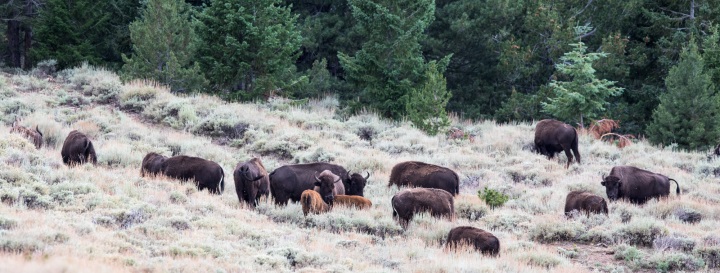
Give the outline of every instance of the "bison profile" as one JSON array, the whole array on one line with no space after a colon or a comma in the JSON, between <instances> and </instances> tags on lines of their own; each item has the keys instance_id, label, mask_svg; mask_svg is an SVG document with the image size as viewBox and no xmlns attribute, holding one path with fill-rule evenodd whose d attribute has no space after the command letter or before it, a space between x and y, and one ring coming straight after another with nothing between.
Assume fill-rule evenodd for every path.
<instances>
[{"instance_id":1,"label":"bison profile","mask_svg":"<svg viewBox=\"0 0 720 273\"><path fill-rule=\"evenodd\" d=\"M193 181L199 190L208 189L209 193L220 194L224 191L224 172L221 166L215 162L200 158L181 155L168 158L156 153L148 153L143 160L141 170L141 175L155 175L162 174L168 177L182 180Z\"/></svg>"},{"instance_id":2,"label":"bison profile","mask_svg":"<svg viewBox=\"0 0 720 273\"><path fill-rule=\"evenodd\" d=\"M605 187L607 196L610 201L614 201L618 199L627 199L631 202L637 204L643 204L652 198L669 197L671 180L676 183L676 194L680 196L680 189L677 181L666 176L631 166L617 166L612 168L610 174L604 177L601 185Z\"/></svg>"},{"instance_id":3,"label":"bison profile","mask_svg":"<svg viewBox=\"0 0 720 273\"><path fill-rule=\"evenodd\" d=\"M42 147L43 139L43 135L37 125L34 130L23 126L19 125L17 121L14 121L11 128L10 133L16 133L21 135L25 138L29 140L35 145L36 149L40 149Z\"/></svg>"},{"instance_id":4,"label":"bison profile","mask_svg":"<svg viewBox=\"0 0 720 273\"><path fill-rule=\"evenodd\" d=\"M277 205L286 205L290 199L291 201L298 202L303 191L313 189L317 174L327 170L336 175L342 180L347 175L347 171L342 167L334 164L324 163L310 163L308 164L302 164L286 165L278 168L269 174L270 186L271 193ZM339 189L335 189L336 194L346 194L344 181L333 185Z\"/></svg>"},{"instance_id":5,"label":"bison profile","mask_svg":"<svg viewBox=\"0 0 720 273\"><path fill-rule=\"evenodd\" d=\"M443 217L452 218L454 214L454 203L453 196L448 192L444 190L431 188L413 188L403 190L399 192L392 197L391 202L393 209L393 216L397 219L401 226L406 227L412 219L416 213L427 212L436 217Z\"/></svg>"},{"instance_id":6,"label":"bison profile","mask_svg":"<svg viewBox=\"0 0 720 273\"><path fill-rule=\"evenodd\" d=\"M240 202L244 202L253 207L257 205L261 196L268 196L270 192L270 184L267 171L259 158L253 158L245 162L238 163L233 173L236 191Z\"/></svg>"},{"instance_id":7,"label":"bison profile","mask_svg":"<svg viewBox=\"0 0 720 273\"><path fill-rule=\"evenodd\" d=\"M568 159L566 168L568 168L573 159L573 154L574 154L578 164L581 162L581 158L578 148L578 135L576 131L572 126L556 120L549 119L542 120L536 125L534 143L536 152L546 156L551 159L559 152L564 151Z\"/></svg>"},{"instance_id":8,"label":"bison profile","mask_svg":"<svg viewBox=\"0 0 720 273\"><path fill-rule=\"evenodd\" d=\"M74 130L69 133L64 142L61 151L62 160L64 164L71 166L88 162L92 162L93 164L97 164L97 156L93 144L86 135L76 130Z\"/></svg>"},{"instance_id":9,"label":"bison profile","mask_svg":"<svg viewBox=\"0 0 720 273\"><path fill-rule=\"evenodd\" d=\"M608 208L607 203L604 198L596 195L589 192L579 191L572 191L567 195L566 200L565 207L564 211L567 216L571 216L571 211L576 210L587 214L592 213L601 213L608 214Z\"/></svg>"},{"instance_id":10,"label":"bison profile","mask_svg":"<svg viewBox=\"0 0 720 273\"><path fill-rule=\"evenodd\" d=\"M368 209L372 207L372 202L368 199L364 197L360 196L350 195L336 195L334 199L333 206L339 206L354 207L358 209Z\"/></svg>"},{"instance_id":11,"label":"bison profile","mask_svg":"<svg viewBox=\"0 0 720 273\"><path fill-rule=\"evenodd\" d=\"M322 199L319 193L313 190L304 190L301 195L300 202L302 206L303 213L306 217L308 213L318 214L329 211L329 207Z\"/></svg>"},{"instance_id":12,"label":"bison profile","mask_svg":"<svg viewBox=\"0 0 720 273\"><path fill-rule=\"evenodd\" d=\"M475 250L487 255L498 256L500 249L500 244L498 238L491 233L474 227L466 226L462 226L451 229L447 237L446 248L453 250L463 246L472 246Z\"/></svg>"},{"instance_id":13,"label":"bison profile","mask_svg":"<svg viewBox=\"0 0 720 273\"><path fill-rule=\"evenodd\" d=\"M431 164L414 161L408 161L396 164L392 169L388 186L394 185L416 187L442 189L454 195L459 194L459 178L456 172L447 168Z\"/></svg>"}]
</instances>

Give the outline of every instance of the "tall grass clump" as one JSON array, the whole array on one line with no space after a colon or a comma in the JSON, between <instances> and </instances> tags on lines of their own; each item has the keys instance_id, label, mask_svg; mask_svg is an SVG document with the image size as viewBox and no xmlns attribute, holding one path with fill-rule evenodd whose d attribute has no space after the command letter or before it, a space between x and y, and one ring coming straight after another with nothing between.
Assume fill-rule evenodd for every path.
<instances>
[{"instance_id":1,"label":"tall grass clump","mask_svg":"<svg viewBox=\"0 0 720 273\"><path fill-rule=\"evenodd\" d=\"M67 70L62 73L67 79L73 88L79 90L83 95L91 97L93 102L104 103L110 103L116 101L119 93L121 92L122 84L118 75L113 72L106 69L92 66L84 62L81 66Z\"/></svg>"},{"instance_id":2,"label":"tall grass clump","mask_svg":"<svg viewBox=\"0 0 720 273\"><path fill-rule=\"evenodd\" d=\"M124 84L119 97L120 109L131 112L142 112L151 102L157 98L160 92L170 92L166 87L161 86L157 83L149 81L141 81L137 80Z\"/></svg>"}]
</instances>

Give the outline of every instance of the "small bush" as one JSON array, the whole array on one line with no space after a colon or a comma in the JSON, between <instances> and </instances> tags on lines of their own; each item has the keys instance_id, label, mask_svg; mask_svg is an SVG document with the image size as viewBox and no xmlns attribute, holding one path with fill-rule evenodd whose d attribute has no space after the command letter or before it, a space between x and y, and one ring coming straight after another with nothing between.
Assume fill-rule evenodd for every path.
<instances>
[{"instance_id":1,"label":"small bush","mask_svg":"<svg viewBox=\"0 0 720 273\"><path fill-rule=\"evenodd\" d=\"M645 253L635 247L625 244L621 244L617 246L616 245L614 253L614 258L618 260L623 260L630 263L634 263L641 260L645 259Z\"/></svg>"},{"instance_id":2,"label":"small bush","mask_svg":"<svg viewBox=\"0 0 720 273\"><path fill-rule=\"evenodd\" d=\"M530 229L529 234L531 239L542 243L549 243L561 241L574 241L584 233L584 227L576 222L569 222L563 223L556 221L549 220L547 221L542 221L538 223Z\"/></svg>"},{"instance_id":3,"label":"small bush","mask_svg":"<svg viewBox=\"0 0 720 273\"><path fill-rule=\"evenodd\" d=\"M706 263L700 258L696 257L684 253L672 252L669 253L665 252L660 252L649 257L649 264L657 270L657 272L666 272L679 270L696 271L704 267Z\"/></svg>"},{"instance_id":4,"label":"small bush","mask_svg":"<svg viewBox=\"0 0 720 273\"><path fill-rule=\"evenodd\" d=\"M551 269L561 264L562 260L555 256L542 252L536 252L532 253L526 253L518 258L529 265L546 269Z\"/></svg>"},{"instance_id":5,"label":"small bush","mask_svg":"<svg viewBox=\"0 0 720 273\"><path fill-rule=\"evenodd\" d=\"M172 203L180 204L184 204L187 203L188 199L187 199L186 195L180 192L175 191L170 194L169 198Z\"/></svg>"},{"instance_id":6,"label":"small bush","mask_svg":"<svg viewBox=\"0 0 720 273\"><path fill-rule=\"evenodd\" d=\"M298 151L303 151L310 147L313 143L312 141L306 138L304 134L296 133L287 133L282 135L273 137L269 139L262 139L255 141L251 147L251 149L264 155L275 155L284 159L292 159Z\"/></svg>"},{"instance_id":7,"label":"small bush","mask_svg":"<svg viewBox=\"0 0 720 273\"><path fill-rule=\"evenodd\" d=\"M120 108L123 110L134 112L142 112L150 103L150 102L156 98L159 92L161 92L161 87L151 83L141 82L132 82L124 85L122 92L119 96Z\"/></svg>"},{"instance_id":8,"label":"small bush","mask_svg":"<svg viewBox=\"0 0 720 273\"><path fill-rule=\"evenodd\" d=\"M488 212L488 208L480 204L471 203L463 202L456 202L455 208L456 216L458 217L467 219L471 221L475 221L485 216Z\"/></svg>"},{"instance_id":9,"label":"small bush","mask_svg":"<svg viewBox=\"0 0 720 273\"><path fill-rule=\"evenodd\" d=\"M116 101L117 97L121 90L122 84L119 77L114 72L101 68L96 68L85 63L80 66L69 70L65 72L68 76L68 80L73 87L79 90L86 96L91 96L92 101L100 103L110 103Z\"/></svg>"},{"instance_id":10,"label":"small bush","mask_svg":"<svg viewBox=\"0 0 720 273\"><path fill-rule=\"evenodd\" d=\"M300 153L293 158L293 163L301 163L322 162L331 162L335 161L337 154L330 152L326 152L323 147L317 147L313 152L309 153L305 152L306 153Z\"/></svg>"},{"instance_id":11,"label":"small bush","mask_svg":"<svg viewBox=\"0 0 720 273\"><path fill-rule=\"evenodd\" d=\"M18 99L12 98L14 99L4 99L0 100L0 120L6 124L10 124L17 119L29 115L35 111L35 106L26 103Z\"/></svg>"},{"instance_id":12,"label":"small bush","mask_svg":"<svg viewBox=\"0 0 720 273\"><path fill-rule=\"evenodd\" d=\"M616 240L624 241L632 245L637 245L649 247L653 245L654 240L660 236L666 234L667 230L661 224L656 221L648 219L640 219L631 222L628 224L617 229L613 235Z\"/></svg>"},{"instance_id":13,"label":"small bush","mask_svg":"<svg viewBox=\"0 0 720 273\"><path fill-rule=\"evenodd\" d=\"M653 241L653 248L659 251L674 250L678 250L688 252L692 251L696 247L696 242L692 239L683 237L679 235L675 234L670 236L661 236L657 238Z\"/></svg>"},{"instance_id":14,"label":"small bush","mask_svg":"<svg viewBox=\"0 0 720 273\"><path fill-rule=\"evenodd\" d=\"M695 254L702 258L710 269L720 268L720 247L716 246L705 247L699 248L695 250Z\"/></svg>"},{"instance_id":15,"label":"small bush","mask_svg":"<svg viewBox=\"0 0 720 273\"><path fill-rule=\"evenodd\" d=\"M489 206L494 209L503 205L509 200L509 196L506 195L498 191L493 189L489 189L489 188L485 186L483 190L478 191L478 197L482 200Z\"/></svg>"},{"instance_id":16,"label":"small bush","mask_svg":"<svg viewBox=\"0 0 720 273\"><path fill-rule=\"evenodd\" d=\"M57 70L57 61L54 59L47 59L49 60L45 60L38 62L36 66L31 70L30 74L36 77L37 77L41 78L50 76L55 74Z\"/></svg>"},{"instance_id":17,"label":"small bush","mask_svg":"<svg viewBox=\"0 0 720 273\"><path fill-rule=\"evenodd\" d=\"M169 225L177 230L186 230L191 228L190 224L187 219L181 218L173 218L169 220Z\"/></svg>"},{"instance_id":18,"label":"small bush","mask_svg":"<svg viewBox=\"0 0 720 273\"><path fill-rule=\"evenodd\" d=\"M71 203L74 199L74 193L71 191L66 190L62 190L60 191L55 191L51 193L51 196L54 201L62 205L63 204L67 204Z\"/></svg>"},{"instance_id":19,"label":"small bush","mask_svg":"<svg viewBox=\"0 0 720 273\"><path fill-rule=\"evenodd\" d=\"M46 80L37 78L33 76L27 75L16 75L12 77L12 81L15 86L15 90L22 92L36 92L44 90L49 88L50 84Z\"/></svg>"},{"instance_id":20,"label":"small bush","mask_svg":"<svg viewBox=\"0 0 720 273\"><path fill-rule=\"evenodd\" d=\"M35 252L40 250L41 248L40 242L28 237L14 236L4 236L4 238L0 238L0 251L14 253L30 253Z\"/></svg>"},{"instance_id":21,"label":"small bush","mask_svg":"<svg viewBox=\"0 0 720 273\"><path fill-rule=\"evenodd\" d=\"M17 221L13 219L4 217L5 216L0 216L0 230L7 230L14 229L16 226L17 228Z\"/></svg>"}]
</instances>

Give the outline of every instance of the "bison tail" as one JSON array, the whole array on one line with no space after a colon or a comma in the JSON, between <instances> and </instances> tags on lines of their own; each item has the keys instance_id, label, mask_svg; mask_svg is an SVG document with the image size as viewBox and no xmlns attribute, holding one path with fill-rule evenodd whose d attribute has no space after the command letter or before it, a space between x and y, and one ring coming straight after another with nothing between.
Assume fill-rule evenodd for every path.
<instances>
[{"instance_id":1,"label":"bison tail","mask_svg":"<svg viewBox=\"0 0 720 273\"><path fill-rule=\"evenodd\" d=\"M224 179L224 172L221 168L221 177L218 186L218 194L222 194L224 191L225 184Z\"/></svg>"},{"instance_id":2,"label":"bison tail","mask_svg":"<svg viewBox=\"0 0 720 273\"><path fill-rule=\"evenodd\" d=\"M674 181L675 182L677 187L676 190L676 194L679 195L681 194L680 187L679 188L679 183L675 180L671 178L669 178L670 181Z\"/></svg>"},{"instance_id":3,"label":"bison tail","mask_svg":"<svg viewBox=\"0 0 720 273\"><path fill-rule=\"evenodd\" d=\"M393 198L391 200L391 204L393 211L393 218L394 218L398 216L398 213L395 207L395 203L394 202L395 196L393 196Z\"/></svg>"},{"instance_id":4,"label":"bison tail","mask_svg":"<svg viewBox=\"0 0 720 273\"><path fill-rule=\"evenodd\" d=\"M582 163L581 162L581 157L578 148L579 144L578 141L579 137L577 131L575 131L575 138L572 143L571 145L571 149L576 159L578 164Z\"/></svg>"}]
</instances>

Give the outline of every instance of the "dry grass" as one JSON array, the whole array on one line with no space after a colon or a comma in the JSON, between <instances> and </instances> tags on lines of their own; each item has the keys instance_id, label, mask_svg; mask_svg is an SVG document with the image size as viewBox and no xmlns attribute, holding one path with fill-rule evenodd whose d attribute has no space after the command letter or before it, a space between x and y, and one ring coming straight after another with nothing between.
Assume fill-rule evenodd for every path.
<instances>
[{"instance_id":1,"label":"dry grass","mask_svg":"<svg viewBox=\"0 0 720 273\"><path fill-rule=\"evenodd\" d=\"M262 104L230 104L209 96L174 96L165 88L149 83L133 82L117 87L108 72L84 67L65 77L72 80L43 88L60 88L66 92L17 90L13 103L0 102L0 110L20 117L44 131L47 147L37 150L25 139L9 134L8 124L0 125L0 272L157 272L397 272L603 272L641 270L710 270L718 265L718 244L712 244L720 218L720 188L713 165L700 153L659 149L640 140L622 149L584 133L579 141L583 164L564 169L564 156L551 160L521 148L531 141L533 124L525 123L504 125L489 121L475 123L455 120L454 126L476 136L473 142L440 136L429 137L405 122L387 122L370 113L349 117L336 116L337 100L299 101L276 99ZM220 197L197 191L193 185L161 177L139 177L140 160L148 152L200 156L218 162L228 175L238 162L260 155L269 171L292 162L332 161L356 172L372 172L364 194L374 203L371 209L337 208L327 214L303 216L299 204L277 207L265 198L255 211L239 204L231 178L227 176L225 192ZM405 160L417 160L447 166L459 172L462 192L456 199L456 217L452 221L419 215L405 231L393 220L390 198L400 189L386 186L392 165ZM623 202L609 203L610 215L581 216L568 220L562 215L566 193L581 189L605 196L599 179L614 166L628 164L669 175L680 182L682 195L638 206ZM470 225L490 231L501 240L501 254L495 259L470 251L446 252L443 247L447 231L458 225ZM83 130L92 137L99 159L98 166L85 165L70 169L62 164L58 148L71 129ZM643 264L580 248L558 251L555 242L580 245L603 244L611 249L627 244L642 251L650 262ZM511 197L505 205L491 210L476 193L487 186ZM83 108L57 102L68 97L82 98L90 96ZM683 222L681 216L697 212L703 219L696 223ZM581 259L591 256L614 263L593 264ZM0 75L0 85L16 81ZM678 247L694 244L694 250Z\"/></svg>"}]
</instances>

